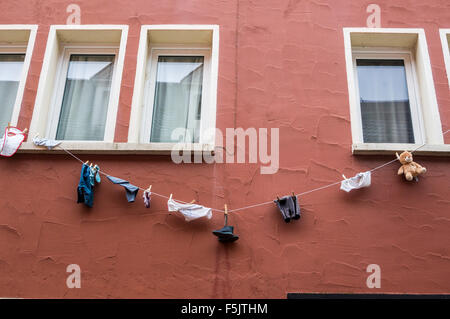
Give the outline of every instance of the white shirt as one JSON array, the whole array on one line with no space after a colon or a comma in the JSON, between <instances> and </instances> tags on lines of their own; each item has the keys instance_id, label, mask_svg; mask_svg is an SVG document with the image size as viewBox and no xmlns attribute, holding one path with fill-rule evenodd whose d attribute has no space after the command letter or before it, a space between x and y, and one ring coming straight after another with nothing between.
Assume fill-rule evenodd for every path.
<instances>
[{"instance_id":1,"label":"white shirt","mask_svg":"<svg viewBox=\"0 0 450 319\"><path fill-rule=\"evenodd\" d=\"M200 205L194 204L184 204L177 202L173 199L168 199L168 212L177 211L184 215L186 221L191 221L203 217L210 219L212 218L212 209Z\"/></svg>"}]
</instances>

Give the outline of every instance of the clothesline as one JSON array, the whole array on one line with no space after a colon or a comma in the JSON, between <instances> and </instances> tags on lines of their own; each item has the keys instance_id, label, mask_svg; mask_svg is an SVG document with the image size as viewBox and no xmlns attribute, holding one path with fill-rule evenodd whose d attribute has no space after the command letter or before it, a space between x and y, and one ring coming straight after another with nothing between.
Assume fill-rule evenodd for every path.
<instances>
[{"instance_id":1,"label":"clothesline","mask_svg":"<svg viewBox=\"0 0 450 319\"><path fill-rule=\"evenodd\" d=\"M303 196L310 193L321 190L340 184L342 180L335 182L319 187L300 193L294 195L296 196ZM251 205L233 209L227 211L229 213L262 206L270 204L273 204L273 200L265 202ZM368 171L372 172L382 168L394 162L398 161L398 158L392 160L369 170ZM78 157L71 152L59 145L55 146L58 147L64 151L78 161L83 164L85 163ZM152 195L155 195L162 198L169 199L170 197L151 191ZM426 145L426 143L424 143L410 152L412 153L416 151ZM222 213L226 212L224 210L213 208L210 210L217 212ZM105 176L111 176L111 175L100 169L99 173ZM175 200L181 203L187 204L189 203L181 200ZM147 189L137 186L140 190L144 191ZM446 135L450 130L448 130L442 134Z\"/></svg>"}]
</instances>

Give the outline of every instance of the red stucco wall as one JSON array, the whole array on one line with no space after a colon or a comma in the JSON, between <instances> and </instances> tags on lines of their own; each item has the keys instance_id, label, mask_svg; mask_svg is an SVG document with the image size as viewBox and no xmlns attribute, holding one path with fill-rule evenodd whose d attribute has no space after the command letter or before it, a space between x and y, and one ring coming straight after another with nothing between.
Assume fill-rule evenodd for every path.
<instances>
[{"instance_id":1,"label":"red stucco wall","mask_svg":"<svg viewBox=\"0 0 450 319\"><path fill-rule=\"evenodd\" d=\"M284 298L287 292L369 292L450 293L450 168L448 158L416 157L417 161L428 168L427 174L417 183L408 183L396 175L398 164L388 166L372 175L372 187L347 194L335 187L300 197L303 219L286 225L274 204L231 214L230 221L241 238L231 246L220 245L210 231L223 226L223 216L215 213L212 220L199 220L187 224L179 214L168 214L166 202L154 196L151 210L145 209L139 197L137 203L127 204L122 189L105 180L96 188L94 209L88 209L75 201L81 165L66 155L38 155L16 154L13 158L0 160L0 297L88 297L241 298L258 297ZM217 126L224 131L228 127L280 127L280 170L275 175L260 175L258 164L173 164L168 156L83 155L83 159L98 163L104 170L141 186L152 184L154 191L188 201L194 198L205 206L221 208L225 202L231 208L267 201L294 191L299 193L340 179L342 173L349 176L393 159L388 156L352 156L350 120L342 27L365 27L367 17L366 6L374 1L290 1L202 1L148 0L125 2L117 0L59 1L2 0L0 4L0 24L39 24L38 32L20 114L19 127L29 127L50 24L66 24L66 6L72 2L81 6L81 24L127 24L129 29L115 140L124 143L127 138L140 28L141 24L220 24L220 41ZM449 28L450 3L446 0L410 1L380 1L382 27L423 28L426 34L443 129L450 129L450 96L438 28ZM82 289L68 289L66 267L70 264L79 264L82 271ZM381 266L381 289L368 289L366 267L373 263Z\"/></svg>"}]
</instances>

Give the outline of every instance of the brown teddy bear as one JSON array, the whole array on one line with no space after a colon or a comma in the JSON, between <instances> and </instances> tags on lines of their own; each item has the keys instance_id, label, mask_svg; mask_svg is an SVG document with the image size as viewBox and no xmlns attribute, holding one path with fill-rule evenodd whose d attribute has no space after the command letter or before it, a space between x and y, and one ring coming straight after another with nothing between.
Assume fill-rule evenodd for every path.
<instances>
[{"instance_id":1,"label":"brown teddy bear","mask_svg":"<svg viewBox=\"0 0 450 319\"><path fill-rule=\"evenodd\" d=\"M426 173L426 168L421 166L421 165L413 161L413 158L411 153L407 151L402 152L399 157L398 153L396 153L397 158L400 162L403 165L399 168L398 172L398 176L404 174L406 179L406 180L410 181L414 178L417 182L418 181L418 177L417 176L421 174Z\"/></svg>"}]
</instances>

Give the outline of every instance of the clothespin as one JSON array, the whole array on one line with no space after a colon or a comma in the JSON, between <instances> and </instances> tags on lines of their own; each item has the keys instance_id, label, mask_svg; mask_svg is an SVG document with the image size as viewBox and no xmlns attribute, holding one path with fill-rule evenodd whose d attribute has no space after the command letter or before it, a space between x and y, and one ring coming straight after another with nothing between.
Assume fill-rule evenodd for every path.
<instances>
[{"instance_id":1,"label":"clothespin","mask_svg":"<svg viewBox=\"0 0 450 319\"><path fill-rule=\"evenodd\" d=\"M190 204L194 204L196 201L194 198L190 203Z\"/></svg>"},{"instance_id":2,"label":"clothespin","mask_svg":"<svg viewBox=\"0 0 450 319\"><path fill-rule=\"evenodd\" d=\"M170 194L169 200L173 199L172 198L172 194Z\"/></svg>"},{"instance_id":3,"label":"clothespin","mask_svg":"<svg viewBox=\"0 0 450 319\"><path fill-rule=\"evenodd\" d=\"M34 138L38 138L39 137L39 133L36 133L34 137Z\"/></svg>"},{"instance_id":4,"label":"clothespin","mask_svg":"<svg viewBox=\"0 0 450 319\"><path fill-rule=\"evenodd\" d=\"M85 163L85 165L88 165L89 160L88 159Z\"/></svg>"},{"instance_id":5,"label":"clothespin","mask_svg":"<svg viewBox=\"0 0 450 319\"><path fill-rule=\"evenodd\" d=\"M146 191L149 192L151 192L152 185L150 185Z\"/></svg>"},{"instance_id":6,"label":"clothespin","mask_svg":"<svg viewBox=\"0 0 450 319\"><path fill-rule=\"evenodd\" d=\"M8 124L7 128L9 129L11 127L11 123L9 121Z\"/></svg>"},{"instance_id":7,"label":"clothespin","mask_svg":"<svg viewBox=\"0 0 450 319\"><path fill-rule=\"evenodd\" d=\"M280 201L280 199L278 195L277 196L277 200Z\"/></svg>"},{"instance_id":8,"label":"clothespin","mask_svg":"<svg viewBox=\"0 0 450 319\"><path fill-rule=\"evenodd\" d=\"M227 226L228 219L228 215L227 204L225 204L224 207L224 212L225 222L225 226Z\"/></svg>"},{"instance_id":9,"label":"clothespin","mask_svg":"<svg viewBox=\"0 0 450 319\"><path fill-rule=\"evenodd\" d=\"M23 130L23 134L27 134L28 128L26 128Z\"/></svg>"},{"instance_id":10,"label":"clothespin","mask_svg":"<svg viewBox=\"0 0 450 319\"><path fill-rule=\"evenodd\" d=\"M347 180L346 176L343 174L342 173L342 177L346 180Z\"/></svg>"}]
</instances>

